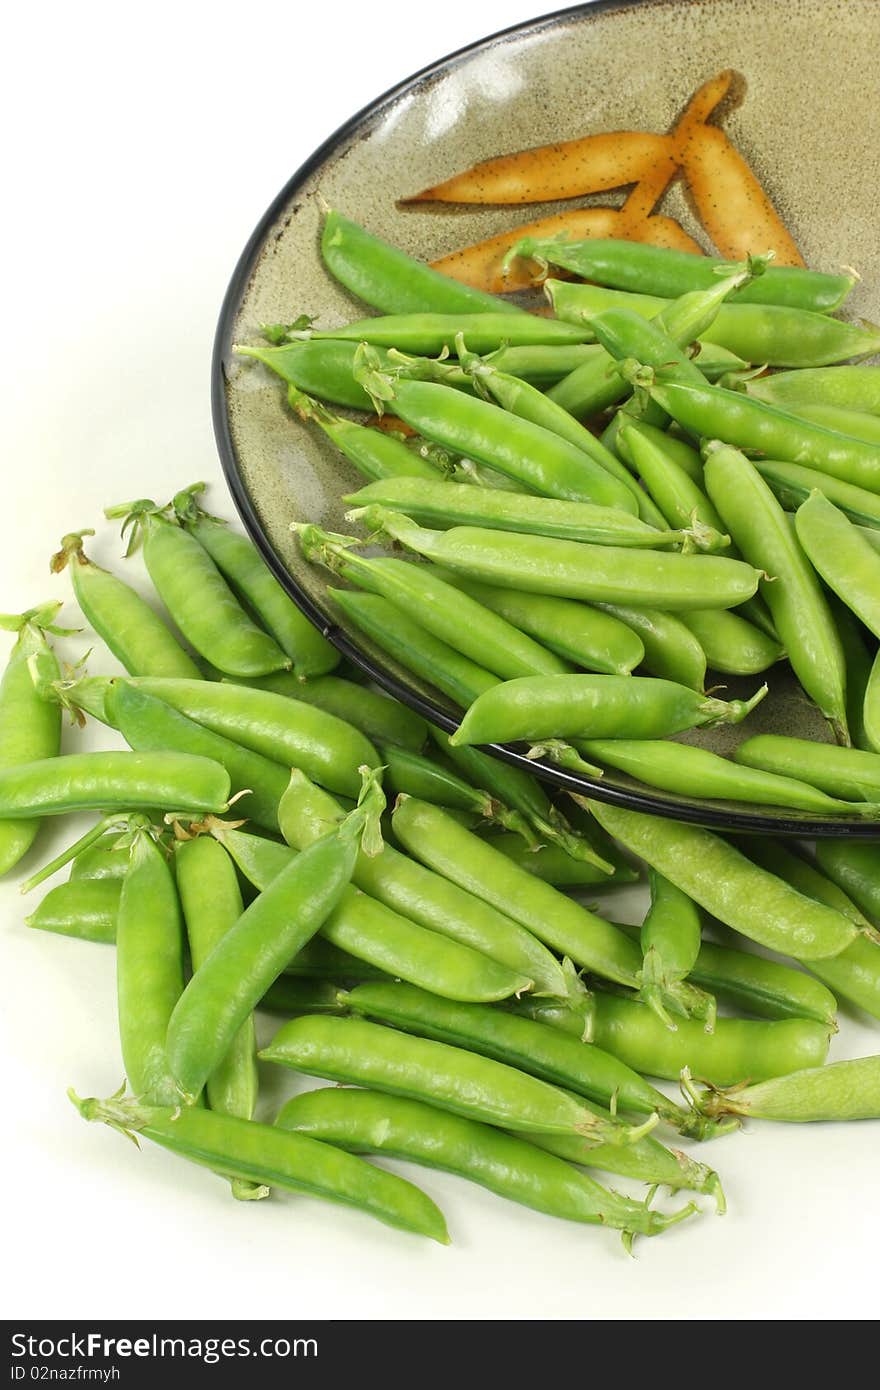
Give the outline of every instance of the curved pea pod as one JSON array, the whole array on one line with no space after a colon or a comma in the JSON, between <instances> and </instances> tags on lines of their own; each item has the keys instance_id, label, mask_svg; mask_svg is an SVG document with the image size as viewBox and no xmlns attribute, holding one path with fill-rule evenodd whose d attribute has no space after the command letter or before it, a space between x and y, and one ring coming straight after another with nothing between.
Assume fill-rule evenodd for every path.
<instances>
[{"instance_id":1,"label":"curved pea pod","mask_svg":"<svg viewBox=\"0 0 880 1390\"><path fill-rule=\"evenodd\" d=\"M15 631L18 635L0 684L0 780L7 768L52 758L60 752L61 732L61 712L58 706L43 699L32 678L31 663L39 660L44 677L50 680L60 677L60 667L46 639L46 632L58 631L53 622L61 605L52 603L18 616L0 615L0 628ZM32 845L39 830L39 822L29 817L25 819L3 819L0 823L0 876L16 865Z\"/></svg>"},{"instance_id":2,"label":"curved pea pod","mask_svg":"<svg viewBox=\"0 0 880 1390\"><path fill-rule=\"evenodd\" d=\"M297 528L304 554L309 561L321 563L348 580L393 602L434 636L501 677L567 670L566 663L463 592L448 584L432 569L395 558L368 558L354 553L350 547L358 541L347 538L341 542L311 524Z\"/></svg>"},{"instance_id":3,"label":"curved pea pod","mask_svg":"<svg viewBox=\"0 0 880 1390\"><path fill-rule=\"evenodd\" d=\"M452 571L442 571L448 583L461 589L520 629L544 644L562 658L586 669L607 674L627 675L644 659L645 648L637 632L619 620L593 606L544 594L519 592L467 579Z\"/></svg>"},{"instance_id":4,"label":"curved pea pod","mask_svg":"<svg viewBox=\"0 0 880 1390\"><path fill-rule=\"evenodd\" d=\"M269 1126L196 1107L151 1107L117 1095L107 1100L81 1099L71 1091L70 1098L84 1119L103 1122L128 1135L145 1137L182 1157L237 1180L323 1198L357 1208L391 1226L421 1234L448 1245L449 1239L442 1214L431 1200L411 1183L327 1144Z\"/></svg>"},{"instance_id":5,"label":"curved pea pod","mask_svg":"<svg viewBox=\"0 0 880 1390\"><path fill-rule=\"evenodd\" d=\"M715 1086L730 1086L786 1074L810 1066L822 1066L828 1053L829 1027L802 1018L773 1021L719 1018L711 1034L697 1021L680 1019L675 1030L670 1030L647 1005L621 997L598 993L595 997L594 1043L634 1068L670 1080L678 1080L684 1068Z\"/></svg>"},{"instance_id":6,"label":"curved pea pod","mask_svg":"<svg viewBox=\"0 0 880 1390\"><path fill-rule=\"evenodd\" d=\"M682 467L651 437L627 425L621 425L616 436L669 526L693 528L690 547L710 551L723 549L730 544L720 517L702 490Z\"/></svg>"},{"instance_id":7,"label":"curved pea pod","mask_svg":"<svg viewBox=\"0 0 880 1390\"><path fill-rule=\"evenodd\" d=\"M354 1151L386 1154L457 1174L513 1201L556 1217L619 1229L630 1235L657 1233L683 1216L678 1212L672 1218L652 1212L643 1204L608 1191L560 1158L511 1134L506 1134L464 1117L441 1112L423 1102L360 1091L326 1087L294 1098L283 1107L275 1124Z\"/></svg>"},{"instance_id":8,"label":"curved pea pod","mask_svg":"<svg viewBox=\"0 0 880 1390\"><path fill-rule=\"evenodd\" d=\"M841 642L818 580L769 487L741 453L723 445L711 445L705 465L706 487L742 554L769 577L760 587L798 680L832 725L840 742L847 742L845 661Z\"/></svg>"},{"instance_id":9,"label":"curved pea pod","mask_svg":"<svg viewBox=\"0 0 880 1390\"><path fill-rule=\"evenodd\" d=\"M121 893L121 882L115 878L75 880L57 885L46 894L36 911L25 919L26 925L35 929L105 944L112 944L116 939L116 929ZM120 854L124 867L126 857Z\"/></svg>"},{"instance_id":10,"label":"curved pea pod","mask_svg":"<svg viewBox=\"0 0 880 1390\"><path fill-rule=\"evenodd\" d=\"M505 967L508 989L500 988L506 982L499 977L497 998L532 987L571 1000L571 1007L580 1007L584 990L534 936L504 915L411 860L388 845L381 856L371 859L362 853L357 860L352 878L358 889L430 931L453 940ZM321 836L339 818L340 809L333 799L300 776L293 776L281 810L282 833L298 850Z\"/></svg>"},{"instance_id":11,"label":"curved pea pod","mask_svg":"<svg viewBox=\"0 0 880 1390\"><path fill-rule=\"evenodd\" d=\"M139 752L168 749L195 754L212 759L224 767L233 787L247 791L246 806L249 817L266 829L278 831L278 805L287 785L288 775L284 767L200 725L169 704L144 689L132 686L125 680L109 680L105 706L109 721L122 735L131 748Z\"/></svg>"},{"instance_id":12,"label":"curved pea pod","mask_svg":"<svg viewBox=\"0 0 880 1390\"><path fill-rule=\"evenodd\" d=\"M350 881L362 835L372 853L376 852L377 819L385 802L377 783L368 779L362 804L335 828L289 864L225 932L193 976L176 1005L167 1027L167 1062L181 1095L191 1104L228 1053L241 1028L266 991L300 947L317 932L336 907Z\"/></svg>"},{"instance_id":13,"label":"curved pea pod","mask_svg":"<svg viewBox=\"0 0 880 1390\"><path fill-rule=\"evenodd\" d=\"M333 589L332 600L353 623L379 647L402 666L435 687L461 707L467 707L480 691L496 683L498 678L427 631L391 602L377 594Z\"/></svg>"},{"instance_id":14,"label":"curved pea pod","mask_svg":"<svg viewBox=\"0 0 880 1390\"><path fill-rule=\"evenodd\" d=\"M181 646L163 620L137 592L114 575L88 559L83 550L83 537L95 534L90 529L66 535L62 540L60 550L51 558L50 567L54 574L68 568L75 597L86 620L130 674L202 678L197 665Z\"/></svg>"},{"instance_id":15,"label":"curved pea pod","mask_svg":"<svg viewBox=\"0 0 880 1390\"><path fill-rule=\"evenodd\" d=\"M588 886L614 887L636 882L639 876L631 866L624 864L615 865L611 874L582 859L574 858L558 845L548 844L530 848L520 835L510 832L493 834L489 842L493 849L503 854L520 868L537 878L556 887L569 888Z\"/></svg>"},{"instance_id":16,"label":"curved pea pod","mask_svg":"<svg viewBox=\"0 0 880 1390\"><path fill-rule=\"evenodd\" d=\"M841 510L817 490L799 507L795 520L798 538L811 563L826 583L875 636L880 636L880 556Z\"/></svg>"},{"instance_id":17,"label":"curved pea pod","mask_svg":"<svg viewBox=\"0 0 880 1390\"><path fill-rule=\"evenodd\" d=\"M760 574L747 563L716 556L700 556L603 546L462 526L441 532L420 528L401 515L376 509L365 516L363 522L438 564L494 585L607 604L619 603L684 611L699 609L734 607L755 595Z\"/></svg>"},{"instance_id":18,"label":"curved pea pod","mask_svg":"<svg viewBox=\"0 0 880 1390\"><path fill-rule=\"evenodd\" d=\"M475 525L494 529L552 536L566 539L636 548L660 549L684 542L690 534L687 530L654 527L627 512L583 502L576 502L496 489L470 487L437 478L433 480L409 477L396 477L370 484L342 500L359 507L376 505L403 513L417 522L442 529L455 525Z\"/></svg>"},{"instance_id":19,"label":"curved pea pod","mask_svg":"<svg viewBox=\"0 0 880 1390\"><path fill-rule=\"evenodd\" d=\"M314 626L283 589L248 538L230 529L227 524L209 515L198 506L196 497L206 486L199 482L177 494L173 501L174 512L183 527L197 540L213 561L220 572L249 605L292 663L295 675L302 680L334 670L340 659L340 654ZM170 675L183 673L157 672L143 674Z\"/></svg>"},{"instance_id":20,"label":"curved pea pod","mask_svg":"<svg viewBox=\"0 0 880 1390\"><path fill-rule=\"evenodd\" d=\"M809 970L841 997L863 1009L876 1018L880 1018L880 946L860 935L845 950L834 957L809 962ZM805 895L834 908L853 920L860 928L870 931L870 923L833 877L820 872L814 864L794 854L777 841L758 841L750 838L747 848L751 857L756 857L763 866L785 879ZM829 864L829 873L833 875L835 866ZM832 845L832 841L822 841L819 845Z\"/></svg>"},{"instance_id":21,"label":"curved pea pod","mask_svg":"<svg viewBox=\"0 0 880 1390\"><path fill-rule=\"evenodd\" d=\"M784 735L759 735L746 740L737 747L734 754L735 760L748 768L754 768L783 777L797 777L833 797L845 798L857 804L849 806L852 812L864 811L869 814L877 808L859 807L859 801L880 801L880 754L849 748L840 748Z\"/></svg>"},{"instance_id":22,"label":"curved pea pod","mask_svg":"<svg viewBox=\"0 0 880 1390\"><path fill-rule=\"evenodd\" d=\"M246 614L210 556L195 537L167 517L154 503L146 500L105 509L107 518L124 517L123 528L134 531L129 553L139 530L142 534L144 559L148 573L165 607L190 645L215 668L229 675L249 677L288 667L292 663L275 641L258 626Z\"/></svg>"},{"instance_id":23,"label":"curved pea pod","mask_svg":"<svg viewBox=\"0 0 880 1390\"><path fill-rule=\"evenodd\" d=\"M706 656L698 639L681 618L661 610L616 603L599 603L596 608L628 626L641 640L644 651L642 663L645 669L655 676L681 684L699 692L704 690L707 662ZM713 609L713 616L723 611Z\"/></svg>"},{"instance_id":24,"label":"curved pea pod","mask_svg":"<svg viewBox=\"0 0 880 1390\"><path fill-rule=\"evenodd\" d=\"M502 818L507 810L493 800L489 793L463 780L448 768L429 758L388 746L380 748L385 772L385 784L396 794L414 795L450 809L469 812L481 819L490 821Z\"/></svg>"},{"instance_id":25,"label":"curved pea pod","mask_svg":"<svg viewBox=\"0 0 880 1390\"><path fill-rule=\"evenodd\" d=\"M471 705L451 742L483 744L556 737L584 739L605 738L649 739L666 737L689 728L722 723L740 723L767 692L764 686L748 701L722 701L677 684L653 678L574 674L548 677L526 677L505 682L486 691Z\"/></svg>"},{"instance_id":26,"label":"curved pea pod","mask_svg":"<svg viewBox=\"0 0 880 1390\"><path fill-rule=\"evenodd\" d=\"M634 436L638 436L650 443L689 477L693 484L702 488L703 466L699 452L685 440L637 417L619 411L608 425L608 430L613 430L614 446L619 455L631 468L635 468L631 447Z\"/></svg>"},{"instance_id":27,"label":"curved pea pod","mask_svg":"<svg viewBox=\"0 0 880 1390\"><path fill-rule=\"evenodd\" d=\"M289 402L293 410L303 419L302 409L308 418L324 427L326 419L303 404L312 395L346 408L364 411L372 411L371 399L353 375L357 345L343 340L311 340L288 343L278 346L236 344L234 350L238 355L258 361L282 378L289 386ZM348 455L340 440L354 440L353 449L358 450L357 437L346 431L332 432L327 428L328 435ZM364 440L367 461L374 456ZM388 450L389 454L399 458L398 450ZM335 425L335 419L329 419L326 424Z\"/></svg>"},{"instance_id":28,"label":"curved pea pod","mask_svg":"<svg viewBox=\"0 0 880 1390\"><path fill-rule=\"evenodd\" d=\"M129 866L121 888L116 931L117 993L120 1042L128 1085L136 1096L154 1104L176 1105L180 1098L166 1052L166 1037L170 1019L184 991L183 961L184 929L181 908L174 877L165 854L147 829L133 830Z\"/></svg>"},{"instance_id":29,"label":"curved pea pod","mask_svg":"<svg viewBox=\"0 0 880 1390\"><path fill-rule=\"evenodd\" d=\"M164 751L147 753L114 751L70 754L0 771L0 817L34 818L82 810L151 810L157 807L220 813L227 809L231 779L218 763L200 755Z\"/></svg>"},{"instance_id":30,"label":"curved pea pod","mask_svg":"<svg viewBox=\"0 0 880 1390\"><path fill-rule=\"evenodd\" d=\"M514 304L461 283L408 256L397 248L370 233L332 208L326 213L321 240L321 253L325 265L332 275L352 293L384 314L436 313L457 315L490 312L512 315L522 313Z\"/></svg>"},{"instance_id":31,"label":"curved pea pod","mask_svg":"<svg viewBox=\"0 0 880 1390\"><path fill-rule=\"evenodd\" d=\"M361 783L360 766L377 766L380 758L371 742L356 728L321 708L268 691L229 682L185 681L139 678L125 683L161 700L206 729L277 765L296 766L343 796L357 797Z\"/></svg>"},{"instance_id":32,"label":"curved pea pod","mask_svg":"<svg viewBox=\"0 0 880 1390\"><path fill-rule=\"evenodd\" d=\"M682 620L698 640L706 656L707 664L712 670L725 674L748 676L760 674L782 659L785 653L781 644L736 611L729 609L687 613Z\"/></svg>"},{"instance_id":33,"label":"curved pea pod","mask_svg":"<svg viewBox=\"0 0 880 1390\"><path fill-rule=\"evenodd\" d=\"M459 334L470 353L485 354L503 348L537 346L569 346L585 343L591 335L572 325L528 313L511 314L509 302L496 300L493 308L465 314L424 311L383 315L362 319L340 327L322 331L311 329L302 330L302 337L310 340L343 339L356 343L362 342L419 356L436 356L456 353Z\"/></svg>"},{"instance_id":34,"label":"curved pea pod","mask_svg":"<svg viewBox=\"0 0 880 1390\"><path fill-rule=\"evenodd\" d=\"M803 420L795 415L738 392L715 386L697 387L658 379L650 389L651 397L693 436L708 439L718 439L737 448L761 453L770 458L800 463L875 492L880 491L880 456L876 447Z\"/></svg>"},{"instance_id":35,"label":"curved pea pod","mask_svg":"<svg viewBox=\"0 0 880 1390\"><path fill-rule=\"evenodd\" d=\"M754 379L747 386L748 393L766 402L785 408L792 404L813 403L880 414L880 366L849 365L778 373Z\"/></svg>"},{"instance_id":36,"label":"curved pea pod","mask_svg":"<svg viewBox=\"0 0 880 1390\"><path fill-rule=\"evenodd\" d=\"M468 941L481 944L479 913L470 913L463 931L456 931L458 919L451 893L438 907L438 930L430 930L363 892L350 887L322 928L323 941L314 936L285 967L285 974L303 974L324 979L363 979L379 973L402 979L441 996L468 1000L493 1001L529 987L530 981ZM240 831L214 826L211 831L220 839L245 877L263 892L292 861L296 852L286 845L280 845ZM541 980L564 989L567 978L551 956L543 974L534 950L531 961ZM510 938L501 949L501 954L511 957L518 943ZM387 845L381 857L395 853Z\"/></svg>"},{"instance_id":37,"label":"curved pea pod","mask_svg":"<svg viewBox=\"0 0 880 1390\"><path fill-rule=\"evenodd\" d=\"M618 508L635 515L638 503L630 487L608 472L604 466L578 447L543 426L509 412L491 402L453 390L448 384L394 377L365 363L359 375L367 390L419 433L457 454L491 467L545 496Z\"/></svg>"},{"instance_id":38,"label":"curved pea pod","mask_svg":"<svg viewBox=\"0 0 880 1390\"><path fill-rule=\"evenodd\" d=\"M626 1147L603 1145L591 1150L587 1156L588 1167L644 1182L669 1187L672 1191L691 1190L711 1196L715 1200L717 1214L722 1215L726 1212L726 1200L719 1176L714 1170L676 1149L668 1149L652 1135L648 1134ZM578 1141L572 1141L568 1136L529 1135L528 1142L571 1162L583 1163L578 1151Z\"/></svg>"},{"instance_id":39,"label":"curved pea pod","mask_svg":"<svg viewBox=\"0 0 880 1390\"><path fill-rule=\"evenodd\" d=\"M880 1055L833 1063L829 1066L815 1066L730 1092L712 1091L702 1101L708 1113L719 1116L732 1115L794 1123L845 1121L880 1118Z\"/></svg>"},{"instance_id":40,"label":"curved pea pod","mask_svg":"<svg viewBox=\"0 0 880 1390\"><path fill-rule=\"evenodd\" d=\"M359 1085L416 1100L423 1100L455 1114L518 1131L580 1135L585 1151L594 1143L625 1143L639 1134L611 1117L598 1116L577 1097L513 1067L448 1044L418 1037L356 1018L298 1018L283 1026L260 1055L261 1059L336 1081Z\"/></svg>"},{"instance_id":41,"label":"curved pea pod","mask_svg":"<svg viewBox=\"0 0 880 1390\"><path fill-rule=\"evenodd\" d=\"M626 291L674 297L716 285L720 273L729 263L720 259L642 243L600 238L581 241L546 240L539 242L527 237L515 249L515 254L541 258L595 283ZM850 292L857 278L853 273L828 274L798 267L770 267L735 291L738 302L788 305L823 313L836 310Z\"/></svg>"},{"instance_id":42,"label":"curved pea pod","mask_svg":"<svg viewBox=\"0 0 880 1390\"><path fill-rule=\"evenodd\" d=\"M623 1112L659 1117L684 1132L699 1131L699 1118L674 1104L609 1054L577 1036L511 1012L477 1005L451 1004L404 985L380 981L359 986L344 997L347 1009L387 1023L408 1032L483 1055L565 1088L600 1106L616 1105Z\"/></svg>"},{"instance_id":43,"label":"curved pea pod","mask_svg":"<svg viewBox=\"0 0 880 1390\"><path fill-rule=\"evenodd\" d=\"M508 915L544 943L581 966L629 987L635 987L641 962L639 950L615 928L544 882L536 879L436 808L412 798L399 799L392 818L395 835L409 853L459 886Z\"/></svg>"},{"instance_id":44,"label":"curved pea pod","mask_svg":"<svg viewBox=\"0 0 880 1390\"><path fill-rule=\"evenodd\" d=\"M795 511L817 489L859 526L880 529L880 498L877 494L812 468L807 468L797 463L758 458L752 462L785 509Z\"/></svg>"},{"instance_id":45,"label":"curved pea pod","mask_svg":"<svg viewBox=\"0 0 880 1390\"><path fill-rule=\"evenodd\" d=\"M715 1029L716 1003L712 996L688 980L698 957L701 943L701 922L698 908L683 892L655 871L649 870L651 903L641 928L640 941L643 957L640 996L668 1028L677 1028L676 1018L701 1018L708 1033Z\"/></svg>"},{"instance_id":46,"label":"curved pea pod","mask_svg":"<svg viewBox=\"0 0 880 1390\"><path fill-rule=\"evenodd\" d=\"M360 730L372 744L382 743L418 752L425 746L428 734L426 721L414 711L385 695L353 681L334 675L318 677L300 683L292 673L281 672L255 679L254 684L258 687L317 707Z\"/></svg>"},{"instance_id":47,"label":"curved pea pod","mask_svg":"<svg viewBox=\"0 0 880 1390\"><path fill-rule=\"evenodd\" d=\"M736 749L734 762L706 749L664 740L603 739L585 741L582 749L588 756L651 785L681 796L737 801L795 808L819 815L877 815L877 806L858 805L830 796L806 780L776 769L760 769L745 763Z\"/></svg>"},{"instance_id":48,"label":"curved pea pod","mask_svg":"<svg viewBox=\"0 0 880 1390\"><path fill-rule=\"evenodd\" d=\"M391 434L336 415L292 384L288 389L288 404L301 421L317 425L346 458L367 478L373 481L414 477L426 481L443 476L433 462ZM369 397L358 387L364 398L361 408L370 409ZM354 356L352 352L351 371L354 364Z\"/></svg>"},{"instance_id":49,"label":"curved pea pod","mask_svg":"<svg viewBox=\"0 0 880 1390\"><path fill-rule=\"evenodd\" d=\"M760 944L807 962L837 955L859 935L859 926L834 909L814 902L782 880L755 865L730 844L701 827L645 815L592 801L589 807L600 824L626 846L679 887L710 914Z\"/></svg>"}]
</instances>

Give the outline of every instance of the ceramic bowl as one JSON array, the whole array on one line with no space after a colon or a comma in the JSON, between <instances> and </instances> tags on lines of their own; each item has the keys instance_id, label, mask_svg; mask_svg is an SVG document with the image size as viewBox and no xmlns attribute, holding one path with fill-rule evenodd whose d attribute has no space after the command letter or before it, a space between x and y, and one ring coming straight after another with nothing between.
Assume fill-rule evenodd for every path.
<instances>
[{"instance_id":1,"label":"ceramic bowl","mask_svg":"<svg viewBox=\"0 0 880 1390\"><path fill-rule=\"evenodd\" d=\"M864 78L880 64L880 8L871 0L791 0L782 8L772 0L647 0L635 5L610 1L562 11L500 33L434 64L375 100L340 129L295 173L261 219L236 268L220 316L213 369L214 421L223 466L242 521L283 585L345 655L383 688L449 730L458 716L446 698L418 680L330 613L327 571L305 564L289 525L304 519L344 531L342 496L362 481L326 440L297 423L285 408L279 381L260 366L232 354L232 343L254 339L262 322L288 321L305 311L327 326L363 316L364 309L324 272L318 249L322 199L419 258L429 259L560 208L398 206L397 199L495 154L614 128L666 131L696 87L719 70L734 67L744 79L741 103L723 121L730 138L750 161L811 266L856 265L863 276L847 307L851 313L880 318L880 241L877 237L874 168L880 141L880 104L869 99ZM682 798L654 791L611 771L598 782L534 762L528 766L554 786L646 811L728 829L805 835L880 834L880 825L855 818L827 819L747 804ZM825 741L828 731L783 666L768 672L772 694L749 719L749 732L785 732ZM680 185L673 183L661 207L710 250ZM693 742L726 753L743 734L728 728L694 736ZM498 757L523 761L515 749L495 748ZM579 201L614 203L620 195L608 194ZM732 694L756 684L730 682Z\"/></svg>"}]
</instances>

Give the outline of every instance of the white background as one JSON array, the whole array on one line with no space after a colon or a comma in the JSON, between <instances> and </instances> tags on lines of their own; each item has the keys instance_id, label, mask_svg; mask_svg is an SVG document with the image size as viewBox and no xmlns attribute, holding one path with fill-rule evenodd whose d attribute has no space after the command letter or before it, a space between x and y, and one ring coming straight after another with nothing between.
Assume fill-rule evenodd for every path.
<instances>
[{"instance_id":1,"label":"white background","mask_svg":"<svg viewBox=\"0 0 880 1390\"><path fill-rule=\"evenodd\" d=\"M531 14L531 5L507 0L353 3L169 4L156 0L147 7L99 4L19 6L6 17L0 93L4 147L2 414L4 488L0 513L0 608L14 612L69 589L66 578L50 579L46 560L63 532L99 522L104 504L148 494L162 499L196 477L212 481L215 509L229 513L216 460L209 417L209 359L215 320L228 277L252 226L282 183L319 142L373 95L443 53ZM122 1078L114 1015L113 952L27 931L16 885L3 885L0 900L2 1055L5 1314L10 1317L285 1317L566 1319L851 1318L875 1316L879 1209L876 1126L759 1127L700 1153L723 1171L731 1210L640 1245L630 1261L612 1234L551 1221L441 1174L410 1170L447 1212L454 1245L434 1248L343 1210L292 1197L237 1205L217 1179L147 1146L140 1153L107 1129L84 1125L64 1097L71 1082L84 1094L108 1094ZM876 1051L876 1032L849 1022L833 1056ZM120 564L118 538L106 527L92 549L106 563ZM43 838L29 868L74 832L69 822ZM72 640L63 649L72 658L85 645ZM95 650L93 669L112 669Z\"/></svg>"}]
</instances>

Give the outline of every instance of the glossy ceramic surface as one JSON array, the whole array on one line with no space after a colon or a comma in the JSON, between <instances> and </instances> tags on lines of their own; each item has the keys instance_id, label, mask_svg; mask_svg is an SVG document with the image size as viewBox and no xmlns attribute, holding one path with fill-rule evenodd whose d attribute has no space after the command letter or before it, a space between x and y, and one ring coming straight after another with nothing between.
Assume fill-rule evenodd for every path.
<instances>
[{"instance_id":1,"label":"glossy ceramic surface","mask_svg":"<svg viewBox=\"0 0 880 1390\"><path fill-rule=\"evenodd\" d=\"M456 712L436 690L420 684L356 632L339 628L327 605L328 573L303 562L289 522L302 519L344 531L342 495L359 485L358 476L328 443L289 416L277 377L232 353L232 343L256 338L260 322L288 321L305 311L327 326L362 316L364 309L325 273L318 252L322 199L419 258L428 259L560 208L560 204L524 208L397 207L396 199L497 153L607 129L667 130L695 88L721 68L733 67L746 79L742 101L722 124L753 166L811 266L855 265L863 276L847 312L880 318L880 243L876 235L875 159L880 143L880 106L868 93L866 79L880 64L880 7L872 0L790 0L784 7L768 0L645 0L635 5L597 3L547 16L452 55L382 96L329 139L293 177L261 220L235 271L221 314L213 370L215 432L226 474L243 522L290 593L345 653L387 690L450 729ZM536 764L529 765L558 787L705 824L797 834L880 833L861 819L824 821L771 808L679 798L645 788L612 771L599 783ZM824 724L782 666L770 672L771 695L749 720L749 732L784 732L824 740ZM673 184L660 206L709 249L680 184ZM730 728L695 736L694 741L724 753L744 735ZM584 204L621 201L619 193L578 200ZM756 685L730 682L734 694Z\"/></svg>"}]
</instances>

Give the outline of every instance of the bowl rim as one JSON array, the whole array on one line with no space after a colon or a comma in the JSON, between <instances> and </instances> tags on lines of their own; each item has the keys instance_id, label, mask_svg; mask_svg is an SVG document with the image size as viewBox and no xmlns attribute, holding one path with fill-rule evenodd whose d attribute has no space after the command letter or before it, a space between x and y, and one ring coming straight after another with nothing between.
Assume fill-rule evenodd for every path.
<instances>
[{"instance_id":1,"label":"bowl rim","mask_svg":"<svg viewBox=\"0 0 880 1390\"><path fill-rule=\"evenodd\" d=\"M244 483L230 426L224 365L233 342L233 326L268 235L283 211L322 165L368 121L425 81L510 38L527 36L571 19L585 20L598 13L633 8L633 0L586 0L503 28L464 46L419 69L364 105L328 136L288 179L260 218L240 254L223 297L213 344L211 367L211 408L214 436L224 477L243 525L266 564L292 600L338 651L390 695L450 733L459 723L448 712L401 681L360 649L338 624L330 623L308 593L298 585L277 554L260 520ZM679 802L653 791L616 787L526 755L514 747L494 743L485 749L504 761L536 775L554 788L637 812L729 832L758 832L807 838L857 837L864 839L880 839L880 821L825 818L774 813L770 806L766 812L728 809L720 802ZM639 0L660 8L683 0Z\"/></svg>"}]
</instances>

